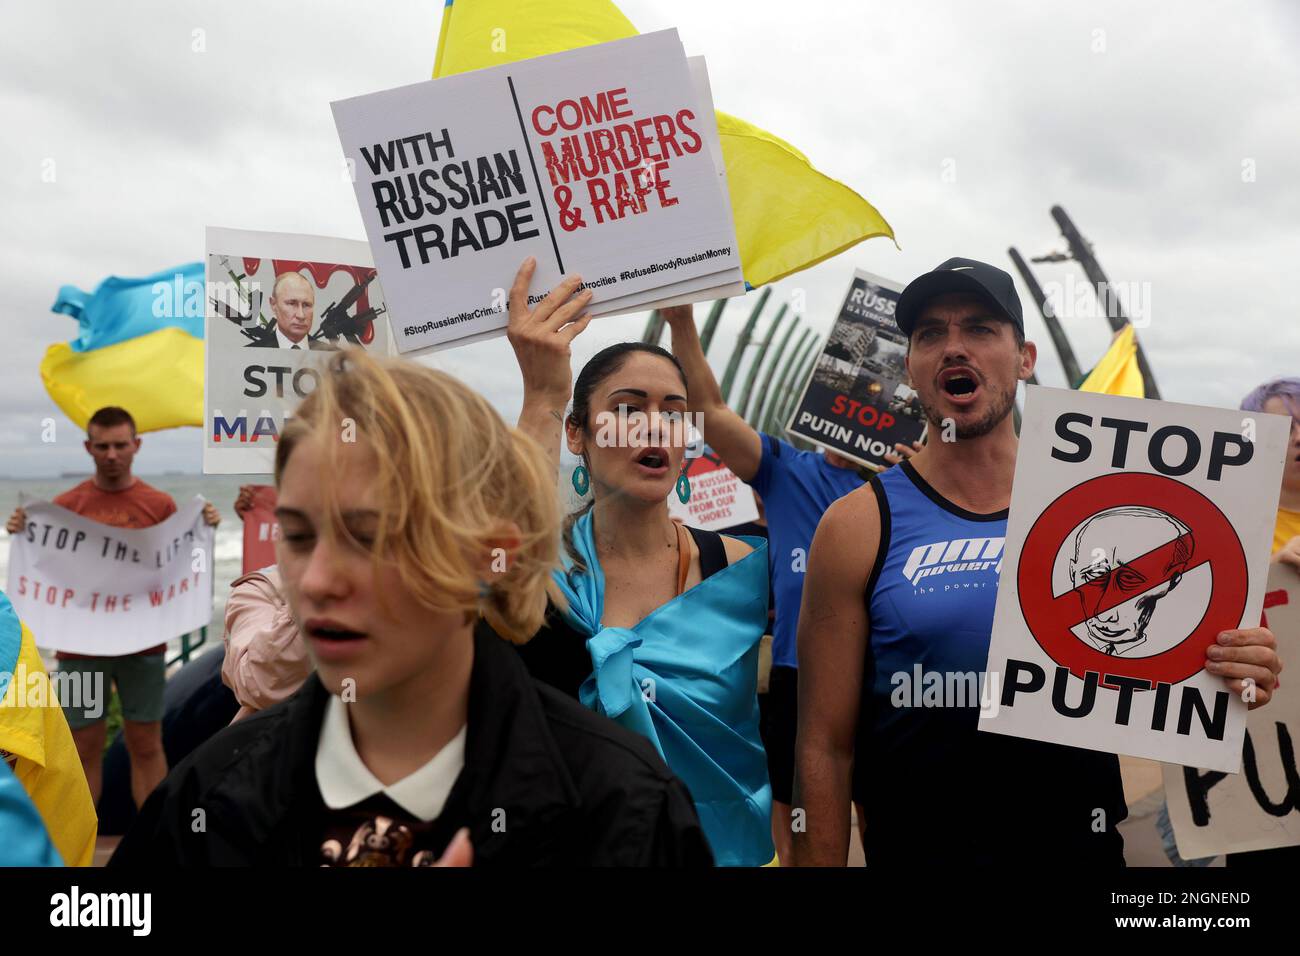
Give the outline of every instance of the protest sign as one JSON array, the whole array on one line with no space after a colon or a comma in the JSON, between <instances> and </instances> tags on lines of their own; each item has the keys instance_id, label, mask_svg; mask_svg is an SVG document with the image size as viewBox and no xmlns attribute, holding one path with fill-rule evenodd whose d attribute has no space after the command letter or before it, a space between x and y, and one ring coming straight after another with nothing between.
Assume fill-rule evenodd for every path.
<instances>
[{"instance_id":1,"label":"protest sign","mask_svg":"<svg viewBox=\"0 0 1300 956\"><path fill-rule=\"evenodd\" d=\"M706 447L702 455L686 459L686 471L691 490L689 502L682 503L675 493L668 497L670 515L689 526L705 530L716 531L757 520L758 510L753 491L732 472L711 449Z\"/></svg>"},{"instance_id":2,"label":"protest sign","mask_svg":"<svg viewBox=\"0 0 1300 956\"><path fill-rule=\"evenodd\" d=\"M275 487L268 485L254 486L252 506L242 514L243 527L242 574L268 567L276 562L275 543L280 538L280 529L274 515L277 497Z\"/></svg>"},{"instance_id":3,"label":"protest sign","mask_svg":"<svg viewBox=\"0 0 1300 956\"><path fill-rule=\"evenodd\" d=\"M145 529L123 529L95 522L49 502L26 503L26 528L12 538L6 592L42 648L99 656L116 656L144 650L208 625L212 616L213 586L212 560L215 531L202 520L203 498L196 496L162 523Z\"/></svg>"},{"instance_id":4,"label":"protest sign","mask_svg":"<svg viewBox=\"0 0 1300 956\"><path fill-rule=\"evenodd\" d=\"M1300 696L1287 688L1248 715L1241 773L1231 776L1219 771L1169 765L1163 766L1166 798L1180 855L1186 860L1300 844L1300 776L1296 752L1300 739ZM1278 654L1289 674L1300 662L1300 574L1284 563L1271 566L1264 601L1264 623L1276 636Z\"/></svg>"},{"instance_id":5,"label":"protest sign","mask_svg":"<svg viewBox=\"0 0 1300 956\"><path fill-rule=\"evenodd\" d=\"M374 256L392 307L394 340L400 353L476 339L506 327L506 292L522 260L531 255L539 261L531 293L539 299L566 274L579 274L592 293L592 314L642 308L664 297L655 290L675 284L678 294L701 294L739 279L739 257L720 158L704 136L712 121L712 103L703 102L675 30L666 30L339 101L331 104L344 152L353 170L356 194Z\"/></svg>"},{"instance_id":6,"label":"protest sign","mask_svg":"<svg viewBox=\"0 0 1300 956\"><path fill-rule=\"evenodd\" d=\"M1027 392L987 673L998 705L981 712L980 730L1232 772L1240 766L1247 707L1220 678L1204 670L1206 650L1222 630L1259 624L1277 497L1290 422L1283 417L1030 386Z\"/></svg>"},{"instance_id":7,"label":"protest sign","mask_svg":"<svg viewBox=\"0 0 1300 956\"><path fill-rule=\"evenodd\" d=\"M205 474L271 474L275 447L286 417L315 386L318 369L331 353L345 346L360 347L380 356L391 352L388 324L379 320L387 306L364 242L302 235L241 231L209 227L206 234L208 298L205 319L205 426L203 468Z\"/></svg>"},{"instance_id":8,"label":"protest sign","mask_svg":"<svg viewBox=\"0 0 1300 956\"><path fill-rule=\"evenodd\" d=\"M876 469L887 466L884 456L899 442L910 444L919 440L925 429L925 417L916 393L910 388L905 363L907 340L893 317L902 285L856 269L850 288L786 431Z\"/></svg>"}]
</instances>

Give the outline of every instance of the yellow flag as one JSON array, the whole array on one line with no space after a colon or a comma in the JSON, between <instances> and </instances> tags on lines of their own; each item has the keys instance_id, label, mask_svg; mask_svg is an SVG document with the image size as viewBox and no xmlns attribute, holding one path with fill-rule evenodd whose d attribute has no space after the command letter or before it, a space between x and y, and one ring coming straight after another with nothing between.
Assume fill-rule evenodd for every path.
<instances>
[{"instance_id":1,"label":"yellow flag","mask_svg":"<svg viewBox=\"0 0 1300 956\"><path fill-rule=\"evenodd\" d=\"M718 111L717 120L744 278L752 288L770 283L837 254L866 239L878 236L895 237L892 228L869 202L848 187L818 172L803 154L788 143L740 119ZM612 2L605 0L446 0L433 76L442 77L636 35L637 31Z\"/></svg>"},{"instance_id":2,"label":"yellow flag","mask_svg":"<svg viewBox=\"0 0 1300 956\"><path fill-rule=\"evenodd\" d=\"M1108 350L1079 387L1080 391L1141 398L1145 397L1143 378L1137 362L1137 348L1134 327L1128 322L1116 333Z\"/></svg>"},{"instance_id":3,"label":"yellow flag","mask_svg":"<svg viewBox=\"0 0 1300 956\"><path fill-rule=\"evenodd\" d=\"M84 429L95 410L110 405L124 407L135 420L140 433L175 427L203 425L203 341L176 327L170 327L85 352L76 352L64 341L48 347L39 370L49 395L71 420Z\"/></svg>"}]
</instances>

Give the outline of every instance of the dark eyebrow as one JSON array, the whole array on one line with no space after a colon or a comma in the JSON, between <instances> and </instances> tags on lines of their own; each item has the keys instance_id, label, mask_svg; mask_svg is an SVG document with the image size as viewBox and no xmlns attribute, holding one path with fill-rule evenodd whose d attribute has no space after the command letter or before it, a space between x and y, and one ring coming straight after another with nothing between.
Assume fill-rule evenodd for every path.
<instances>
[{"instance_id":1,"label":"dark eyebrow","mask_svg":"<svg viewBox=\"0 0 1300 956\"><path fill-rule=\"evenodd\" d=\"M621 388L613 391L606 397L612 397L621 393L626 393L643 399L648 398L648 393L642 390L631 388ZM668 394L664 396L664 401L676 401L687 402L686 397L675 394Z\"/></svg>"}]
</instances>

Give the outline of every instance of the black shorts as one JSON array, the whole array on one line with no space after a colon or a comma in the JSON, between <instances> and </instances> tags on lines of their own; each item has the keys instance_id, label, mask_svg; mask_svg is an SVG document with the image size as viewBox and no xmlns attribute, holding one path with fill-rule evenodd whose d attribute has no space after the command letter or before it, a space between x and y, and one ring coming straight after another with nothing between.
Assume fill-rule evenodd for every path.
<instances>
[{"instance_id":1,"label":"black shorts","mask_svg":"<svg viewBox=\"0 0 1300 956\"><path fill-rule=\"evenodd\" d=\"M760 731L766 753L767 764L773 800L781 803L792 804L795 746L797 726L797 699L798 673L797 668L775 665L771 666L768 694L760 696Z\"/></svg>"}]
</instances>

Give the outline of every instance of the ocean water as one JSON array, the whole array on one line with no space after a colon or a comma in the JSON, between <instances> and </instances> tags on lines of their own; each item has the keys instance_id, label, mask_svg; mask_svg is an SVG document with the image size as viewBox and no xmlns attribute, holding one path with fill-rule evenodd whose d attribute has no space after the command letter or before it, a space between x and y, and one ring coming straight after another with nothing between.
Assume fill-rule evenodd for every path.
<instances>
[{"instance_id":1,"label":"ocean water","mask_svg":"<svg viewBox=\"0 0 1300 956\"><path fill-rule=\"evenodd\" d=\"M217 529L215 544L213 614L208 626L207 641L198 653L221 647L224 610L231 583L242 571L242 525L234 513L233 506L240 485L251 481L248 477L168 474L164 475L138 475L141 479L172 496L179 504L197 495L215 504L223 518ZM27 479L0 479L0 529L18 503L21 493L28 500L49 500L89 477L88 473L80 476ZM0 530L0 588L7 588L10 536ZM181 649L178 638L169 642L169 660ZM195 634L192 643L199 639Z\"/></svg>"}]
</instances>

